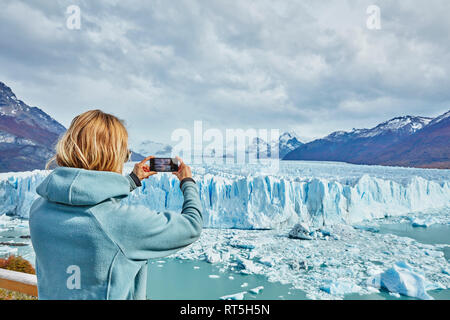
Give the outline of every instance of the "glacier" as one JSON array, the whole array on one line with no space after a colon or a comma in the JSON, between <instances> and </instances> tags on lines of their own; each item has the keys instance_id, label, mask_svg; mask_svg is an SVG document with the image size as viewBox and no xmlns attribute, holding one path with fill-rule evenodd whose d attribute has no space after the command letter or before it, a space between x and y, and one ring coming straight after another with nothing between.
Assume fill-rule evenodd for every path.
<instances>
[{"instance_id":1,"label":"glacier","mask_svg":"<svg viewBox=\"0 0 450 320\"><path fill-rule=\"evenodd\" d=\"M450 170L417 169L374 166L360 166L341 163L297 161L281 161L278 170L274 172L268 171L262 166L235 164L201 164L192 166L194 176L199 186L201 200L204 211L204 227L216 228L261 229L274 229L292 226L298 222L317 227L338 224L354 224L362 221L391 216L396 216L442 208L450 205ZM36 170L31 172L9 173L0 173L0 215L5 214L28 218L30 206L36 197L35 189L49 172L44 170ZM123 200L132 203L139 202L155 210L180 210L183 199L177 179L172 174L158 174L144 181L142 187L137 189L127 198ZM133 164L128 162L124 172L130 172Z\"/></svg>"},{"instance_id":2,"label":"glacier","mask_svg":"<svg viewBox=\"0 0 450 320\"><path fill-rule=\"evenodd\" d=\"M450 288L449 263L444 252L450 245L422 243L411 238L380 232L380 223L404 223L419 227L441 224L450 225L450 170L421 169L355 165L327 162L282 161L276 171L263 166L232 164L223 165L207 164L194 164L191 169L198 184L204 215L205 228L199 240L188 247L172 255L173 259L203 261L217 266L220 277L222 272L229 271L250 275L263 275L269 282L280 282L305 291L309 299L342 299L351 294L367 295L388 290L392 296L406 295L424 299L430 299L429 290ZM35 189L50 172L38 171L0 174L0 231L16 234L14 241L29 243L27 247L0 246L0 256L17 253L22 255L33 263L34 255L30 240L18 237L29 234L27 219L30 206L36 197ZM172 174L159 174L143 182L143 186L121 201L142 203L154 210L181 210L182 196L177 179ZM297 223L297 229L308 235L309 240L291 239L288 234ZM246 299L250 291L232 292L221 299ZM124 173L131 172L134 163L127 163ZM160 267L164 260L159 260Z\"/></svg>"}]
</instances>

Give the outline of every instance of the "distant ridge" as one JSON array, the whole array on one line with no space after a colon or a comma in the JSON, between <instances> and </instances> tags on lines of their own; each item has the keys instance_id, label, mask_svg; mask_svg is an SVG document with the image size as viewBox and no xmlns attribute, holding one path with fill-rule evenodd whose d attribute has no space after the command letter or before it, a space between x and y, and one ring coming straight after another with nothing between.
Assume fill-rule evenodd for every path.
<instances>
[{"instance_id":1,"label":"distant ridge","mask_svg":"<svg viewBox=\"0 0 450 320\"><path fill-rule=\"evenodd\" d=\"M19 100L10 88L2 82L0 83L0 172L19 171L25 171L37 169L44 169L46 163L54 154L54 147L58 139L66 130L66 128L42 110L36 107L32 107ZM138 161L145 158L140 154L133 151L131 161Z\"/></svg>"},{"instance_id":2,"label":"distant ridge","mask_svg":"<svg viewBox=\"0 0 450 320\"><path fill-rule=\"evenodd\" d=\"M36 107L30 107L22 101L17 98L10 88L0 81L0 172L15 171L24 171L36 169L43 169L47 160L51 158L54 153L54 146L59 136L67 129L40 109Z\"/></svg>"},{"instance_id":3,"label":"distant ridge","mask_svg":"<svg viewBox=\"0 0 450 320\"><path fill-rule=\"evenodd\" d=\"M450 168L450 111L434 119L425 117L410 116L398 117L382 123L371 129L354 129L350 132L340 131L331 134L324 138L315 140L299 147L286 155L282 160L306 160L329 161L338 161L356 164L369 164L431 168Z\"/></svg>"}]
</instances>

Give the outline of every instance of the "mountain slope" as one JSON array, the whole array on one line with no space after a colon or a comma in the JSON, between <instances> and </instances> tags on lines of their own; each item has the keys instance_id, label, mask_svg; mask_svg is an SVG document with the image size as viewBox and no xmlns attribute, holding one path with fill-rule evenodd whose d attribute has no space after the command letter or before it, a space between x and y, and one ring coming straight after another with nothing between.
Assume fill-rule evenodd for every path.
<instances>
[{"instance_id":1,"label":"mountain slope","mask_svg":"<svg viewBox=\"0 0 450 320\"><path fill-rule=\"evenodd\" d=\"M280 159L290 152L304 144L300 141L297 135L293 130L289 132L285 132L279 136L278 140L274 140L269 143L262 139L258 137L253 139L253 143L246 148L246 153L254 152L259 158L266 158L271 155L271 151L276 149L278 146L278 153Z\"/></svg>"},{"instance_id":2,"label":"mountain slope","mask_svg":"<svg viewBox=\"0 0 450 320\"><path fill-rule=\"evenodd\" d=\"M2 82L0 83L0 172L17 171L24 171L44 168L46 163L54 154L54 147L58 139L67 129L43 111L36 107L30 107L22 101L18 99L11 89ZM145 158L139 152L132 152L131 161L139 161Z\"/></svg>"},{"instance_id":3,"label":"mountain slope","mask_svg":"<svg viewBox=\"0 0 450 320\"><path fill-rule=\"evenodd\" d=\"M374 159L378 163L386 165L406 166L436 168L450 168L450 111L433 120L421 130L399 142L392 145Z\"/></svg>"},{"instance_id":4,"label":"mountain slope","mask_svg":"<svg viewBox=\"0 0 450 320\"><path fill-rule=\"evenodd\" d=\"M406 116L394 118L370 129L355 129L350 132L339 131L335 132L324 138L313 141L298 148L285 156L283 160L307 160L330 161L339 161L358 164L378 164L412 166L429 166L446 167L441 162L449 161L450 157L446 156L450 145L445 142L445 127L449 128L445 118L440 120L441 126L433 125L438 118L434 119L423 117ZM441 130L433 130L433 141L429 140L431 133L431 127L439 127ZM426 147L425 142L418 144L419 141L415 138L432 144ZM412 137L422 137L421 139ZM430 150L425 152L426 148Z\"/></svg>"},{"instance_id":5,"label":"mountain slope","mask_svg":"<svg viewBox=\"0 0 450 320\"><path fill-rule=\"evenodd\" d=\"M13 171L23 171L44 168L46 161L51 158L54 153L54 145L61 134L66 130L63 126L40 109L36 107L30 107L16 97L12 90L0 81L0 172Z\"/></svg>"}]
</instances>

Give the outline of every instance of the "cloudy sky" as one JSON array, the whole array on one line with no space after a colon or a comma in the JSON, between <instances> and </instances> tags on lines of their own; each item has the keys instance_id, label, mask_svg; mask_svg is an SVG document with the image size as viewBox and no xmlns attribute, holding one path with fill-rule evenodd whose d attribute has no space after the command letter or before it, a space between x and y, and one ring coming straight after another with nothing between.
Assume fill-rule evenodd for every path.
<instances>
[{"instance_id":1,"label":"cloudy sky","mask_svg":"<svg viewBox=\"0 0 450 320\"><path fill-rule=\"evenodd\" d=\"M134 142L149 139L168 143L175 128L192 128L194 120L203 120L205 128L278 128L283 131L294 130L306 141L326 135L333 131L372 126L398 115L414 115L435 116L450 109L450 0L357 1L218 0L188 1L34 1L0 0L0 80L9 85L20 99L33 106L38 106L66 126L74 116L88 109L99 108L125 119ZM381 30L367 29L367 9L373 3L381 9ZM81 8L81 29L69 30L66 24L69 15L65 10L72 4Z\"/></svg>"}]
</instances>

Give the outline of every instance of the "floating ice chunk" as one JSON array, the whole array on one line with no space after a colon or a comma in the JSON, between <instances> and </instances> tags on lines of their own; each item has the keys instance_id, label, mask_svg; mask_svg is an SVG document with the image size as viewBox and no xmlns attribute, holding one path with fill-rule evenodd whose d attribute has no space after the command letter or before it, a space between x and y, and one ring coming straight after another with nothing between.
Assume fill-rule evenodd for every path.
<instances>
[{"instance_id":1,"label":"floating ice chunk","mask_svg":"<svg viewBox=\"0 0 450 320\"><path fill-rule=\"evenodd\" d=\"M249 290L249 292L255 294L259 294L264 288L264 286L259 286L257 287L256 287L252 289ZM290 292L287 293L290 294Z\"/></svg>"},{"instance_id":2,"label":"floating ice chunk","mask_svg":"<svg viewBox=\"0 0 450 320\"><path fill-rule=\"evenodd\" d=\"M444 253L443 251L435 250L426 250L424 253L428 256L437 257L435 258L444 257Z\"/></svg>"},{"instance_id":3,"label":"floating ice chunk","mask_svg":"<svg viewBox=\"0 0 450 320\"><path fill-rule=\"evenodd\" d=\"M393 267L380 274L368 279L368 284L379 288L383 288L393 293L398 293L402 295L419 298L419 299L428 300L434 299L426 292L437 287L433 285L422 275L412 270L411 266L404 262L396 262Z\"/></svg>"},{"instance_id":4,"label":"floating ice chunk","mask_svg":"<svg viewBox=\"0 0 450 320\"><path fill-rule=\"evenodd\" d=\"M367 231L369 232L378 233L379 231L379 229L375 227L371 226L355 225L353 225L353 228L359 230Z\"/></svg>"},{"instance_id":5,"label":"floating ice chunk","mask_svg":"<svg viewBox=\"0 0 450 320\"><path fill-rule=\"evenodd\" d=\"M240 292L235 294L228 295L220 297L220 300L242 300L244 299L244 295L248 292L245 291L244 292Z\"/></svg>"},{"instance_id":6,"label":"floating ice chunk","mask_svg":"<svg viewBox=\"0 0 450 320\"><path fill-rule=\"evenodd\" d=\"M321 290L333 295L342 296L347 294L360 292L361 288L361 287L357 285L352 281L348 279L339 279L335 280L327 280L323 286L322 285Z\"/></svg>"},{"instance_id":7,"label":"floating ice chunk","mask_svg":"<svg viewBox=\"0 0 450 320\"><path fill-rule=\"evenodd\" d=\"M371 286L369 286L365 289L370 293L378 293L380 292L379 289Z\"/></svg>"},{"instance_id":8,"label":"floating ice chunk","mask_svg":"<svg viewBox=\"0 0 450 320\"><path fill-rule=\"evenodd\" d=\"M229 260L231 256L230 252L226 251L224 252L222 252L221 255L221 262L225 262Z\"/></svg>"},{"instance_id":9,"label":"floating ice chunk","mask_svg":"<svg viewBox=\"0 0 450 320\"><path fill-rule=\"evenodd\" d=\"M18 250L17 248L12 248L8 246L1 246L0 244L0 256L6 256L13 255L17 254Z\"/></svg>"},{"instance_id":10,"label":"floating ice chunk","mask_svg":"<svg viewBox=\"0 0 450 320\"><path fill-rule=\"evenodd\" d=\"M261 267L256 265L255 264L253 261L239 257L235 260L237 260L237 266L241 273L245 273L249 274L258 273L261 271Z\"/></svg>"},{"instance_id":11,"label":"floating ice chunk","mask_svg":"<svg viewBox=\"0 0 450 320\"><path fill-rule=\"evenodd\" d=\"M310 232L309 227L302 223L298 223L300 224L296 224L289 233L288 236L291 238L296 239L307 240L311 240L313 239L311 235L310 236Z\"/></svg>"},{"instance_id":12,"label":"floating ice chunk","mask_svg":"<svg viewBox=\"0 0 450 320\"><path fill-rule=\"evenodd\" d=\"M241 285L242 288L243 286L243 288L248 286L248 284L249 283L245 282Z\"/></svg>"},{"instance_id":13,"label":"floating ice chunk","mask_svg":"<svg viewBox=\"0 0 450 320\"><path fill-rule=\"evenodd\" d=\"M269 257L270 256L267 256L263 257L259 259L259 263L260 263L266 266L271 267L274 265L274 261L273 258Z\"/></svg>"},{"instance_id":14,"label":"floating ice chunk","mask_svg":"<svg viewBox=\"0 0 450 320\"><path fill-rule=\"evenodd\" d=\"M325 228L321 228L319 231L321 232L323 236L331 236L332 234L332 233L329 229Z\"/></svg>"},{"instance_id":15,"label":"floating ice chunk","mask_svg":"<svg viewBox=\"0 0 450 320\"><path fill-rule=\"evenodd\" d=\"M229 276L228 279L233 280L234 280L234 277L233 276Z\"/></svg>"},{"instance_id":16,"label":"floating ice chunk","mask_svg":"<svg viewBox=\"0 0 450 320\"><path fill-rule=\"evenodd\" d=\"M394 297L399 298L402 296L398 293L389 292L389 295Z\"/></svg>"},{"instance_id":17,"label":"floating ice chunk","mask_svg":"<svg viewBox=\"0 0 450 320\"><path fill-rule=\"evenodd\" d=\"M422 219L417 217L412 219L412 226L415 227L422 227L426 228L434 224L435 224L435 220L434 222L431 218L428 218Z\"/></svg>"},{"instance_id":18,"label":"floating ice chunk","mask_svg":"<svg viewBox=\"0 0 450 320\"><path fill-rule=\"evenodd\" d=\"M298 260L292 260L287 263L290 268L291 269L296 271L303 270L307 270L309 269L308 262L305 260L296 261Z\"/></svg>"},{"instance_id":19,"label":"floating ice chunk","mask_svg":"<svg viewBox=\"0 0 450 320\"><path fill-rule=\"evenodd\" d=\"M212 264L217 263L221 261L221 258L220 253L216 252L212 251L214 250L208 250L210 251L206 251L205 254L206 261Z\"/></svg>"},{"instance_id":20,"label":"floating ice chunk","mask_svg":"<svg viewBox=\"0 0 450 320\"><path fill-rule=\"evenodd\" d=\"M209 274L209 278L213 279L217 279L221 277L218 275L211 274L210 276Z\"/></svg>"},{"instance_id":21,"label":"floating ice chunk","mask_svg":"<svg viewBox=\"0 0 450 320\"><path fill-rule=\"evenodd\" d=\"M355 254L355 255L360 253L360 249L359 248L351 247L349 248L347 248L346 251L350 253Z\"/></svg>"},{"instance_id":22,"label":"floating ice chunk","mask_svg":"<svg viewBox=\"0 0 450 320\"><path fill-rule=\"evenodd\" d=\"M255 247L255 245L249 242L244 242L246 241L237 240L239 241L232 241L229 243L232 247L240 249L246 249L253 250Z\"/></svg>"},{"instance_id":23,"label":"floating ice chunk","mask_svg":"<svg viewBox=\"0 0 450 320\"><path fill-rule=\"evenodd\" d=\"M194 266L193 269L200 269L200 267L198 266Z\"/></svg>"}]
</instances>

